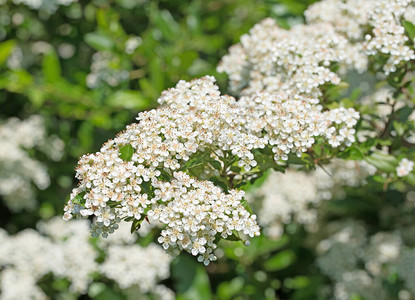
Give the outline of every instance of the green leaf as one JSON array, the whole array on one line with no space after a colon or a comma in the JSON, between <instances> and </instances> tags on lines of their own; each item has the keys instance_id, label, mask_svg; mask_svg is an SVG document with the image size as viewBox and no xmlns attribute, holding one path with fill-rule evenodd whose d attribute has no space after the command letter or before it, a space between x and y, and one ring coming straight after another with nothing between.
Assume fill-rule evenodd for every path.
<instances>
[{"instance_id":1,"label":"green leaf","mask_svg":"<svg viewBox=\"0 0 415 300\"><path fill-rule=\"evenodd\" d=\"M404 124L400 122L394 121L393 122L393 126L398 136L402 136L404 134L405 130L406 129Z\"/></svg>"},{"instance_id":2,"label":"green leaf","mask_svg":"<svg viewBox=\"0 0 415 300\"><path fill-rule=\"evenodd\" d=\"M131 225L130 232L132 233L136 232L141 226L142 221L143 223L144 218L143 216L140 220L134 219Z\"/></svg>"},{"instance_id":3,"label":"green leaf","mask_svg":"<svg viewBox=\"0 0 415 300\"><path fill-rule=\"evenodd\" d=\"M94 128L90 121L83 121L78 130L77 136L80 144L80 148L82 148L83 152L89 152L92 148L93 143L94 139Z\"/></svg>"},{"instance_id":4,"label":"green leaf","mask_svg":"<svg viewBox=\"0 0 415 300\"><path fill-rule=\"evenodd\" d=\"M118 91L111 95L106 101L106 103L109 107L120 108L131 110L142 110L147 109L150 103L150 100L142 95L140 92L131 90L124 90L122 91Z\"/></svg>"},{"instance_id":5,"label":"green leaf","mask_svg":"<svg viewBox=\"0 0 415 300\"><path fill-rule=\"evenodd\" d=\"M245 256L249 257L249 258L253 259L259 256L264 255L282 248L290 242L288 235L284 235L277 240L270 239L264 235L260 235L259 237L255 237L250 240L250 246L245 248Z\"/></svg>"},{"instance_id":6,"label":"green leaf","mask_svg":"<svg viewBox=\"0 0 415 300\"><path fill-rule=\"evenodd\" d=\"M10 40L0 43L0 65L2 65L4 64L11 53L16 44L14 40Z\"/></svg>"},{"instance_id":7,"label":"green leaf","mask_svg":"<svg viewBox=\"0 0 415 300\"><path fill-rule=\"evenodd\" d=\"M165 180L167 181L171 181L172 177L171 176L167 171L163 169L159 169L161 173L161 177Z\"/></svg>"},{"instance_id":8,"label":"green leaf","mask_svg":"<svg viewBox=\"0 0 415 300\"><path fill-rule=\"evenodd\" d=\"M96 19L98 24L99 29L103 32L107 32L113 36L120 37L124 36L125 32L123 28L119 22L120 16L117 10L107 9L103 8L98 10L96 15Z\"/></svg>"},{"instance_id":9,"label":"green leaf","mask_svg":"<svg viewBox=\"0 0 415 300\"><path fill-rule=\"evenodd\" d=\"M410 184L414 186L415 186L415 174L413 173L409 173L408 175L403 178Z\"/></svg>"},{"instance_id":10,"label":"green leaf","mask_svg":"<svg viewBox=\"0 0 415 300\"><path fill-rule=\"evenodd\" d=\"M365 157L365 161L366 161L374 166L378 169L387 172L394 173L398 164L398 162L397 158L391 155L385 154L378 152L374 152L369 156Z\"/></svg>"},{"instance_id":11,"label":"green leaf","mask_svg":"<svg viewBox=\"0 0 415 300\"><path fill-rule=\"evenodd\" d=\"M106 285L104 283L98 282L93 282L89 287L88 292L88 296L93 297L93 298L100 294L101 293L106 289Z\"/></svg>"},{"instance_id":12,"label":"green leaf","mask_svg":"<svg viewBox=\"0 0 415 300\"><path fill-rule=\"evenodd\" d=\"M174 260L171 266L172 272L172 276L171 276L175 283L174 285L177 291L176 299L189 300L199 299L202 300L208 300L212 299L209 278L204 267L191 256L182 254Z\"/></svg>"},{"instance_id":13,"label":"green leaf","mask_svg":"<svg viewBox=\"0 0 415 300\"><path fill-rule=\"evenodd\" d=\"M168 39L173 40L179 35L180 35L180 29L179 25L174 19L170 12L168 10L164 10L160 11L157 8L153 10L153 20L155 24L157 29L160 30L164 38Z\"/></svg>"},{"instance_id":14,"label":"green leaf","mask_svg":"<svg viewBox=\"0 0 415 300\"><path fill-rule=\"evenodd\" d=\"M186 162L179 170L185 171L205 164L204 159L204 157L198 157L191 159Z\"/></svg>"},{"instance_id":15,"label":"green leaf","mask_svg":"<svg viewBox=\"0 0 415 300\"><path fill-rule=\"evenodd\" d=\"M411 40L413 40L415 37L415 25L412 23L408 21L404 20L403 22L402 20L402 25L403 25Z\"/></svg>"},{"instance_id":16,"label":"green leaf","mask_svg":"<svg viewBox=\"0 0 415 300\"><path fill-rule=\"evenodd\" d=\"M226 300L230 299L236 294L241 291L244 285L244 281L241 277L237 277L228 282L224 282L220 283L217 289L217 293L220 300Z\"/></svg>"},{"instance_id":17,"label":"green leaf","mask_svg":"<svg viewBox=\"0 0 415 300\"><path fill-rule=\"evenodd\" d=\"M262 171L268 171L269 169L273 169L277 171L282 171L282 173L285 169L285 168L277 164L273 158L272 154L271 149L264 148L266 149L262 150L266 153L256 152L255 155L255 159L258 163L258 164L257 168Z\"/></svg>"},{"instance_id":18,"label":"green leaf","mask_svg":"<svg viewBox=\"0 0 415 300\"><path fill-rule=\"evenodd\" d=\"M145 193L147 194L151 194L152 190L152 186L150 182L151 181L143 181L140 186Z\"/></svg>"},{"instance_id":19,"label":"green leaf","mask_svg":"<svg viewBox=\"0 0 415 300\"><path fill-rule=\"evenodd\" d=\"M144 95L150 99L157 98L159 95L159 91L152 84L148 78L140 78L139 81L140 89Z\"/></svg>"},{"instance_id":20,"label":"green leaf","mask_svg":"<svg viewBox=\"0 0 415 300\"><path fill-rule=\"evenodd\" d=\"M270 271L277 271L285 268L289 266L295 261L296 257L295 253L291 250L284 250L271 257L267 260L265 261L264 266L265 270Z\"/></svg>"},{"instance_id":21,"label":"green leaf","mask_svg":"<svg viewBox=\"0 0 415 300\"><path fill-rule=\"evenodd\" d=\"M238 173L242 172L241 171L241 167L237 166L233 166L229 169L233 172Z\"/></svg>"},{"instance_id":22,"label":"green leaf","mask_svg":"<svg viewBox=\"0 0 415 300\"><path fill-rule=\"evenodd\" d=\"M99 300L120 300L124 299L124 297L109 286L103 283L99 282L95 282L90 285L90 286L88 290L88 296L94 299ZM70 297L65 297L67 298L62 297L62 299L73 299Z\"/></svg>"},{"instance_id":23,"label":"green leaf","mask_svg":"<svg viewBox=\"0 0 415 300\"><path fill-rule=\"evenodd\" d=\"M42 64L43 74L45 78L46 81L50 83L54 83L61 78L61 69L60 65L59 58L55 51L51 50L53 51L51 51L44 55Z\"/></svg>"},{"instance_id":24,"label":"green leaf","mask_svg":"<svg viewBox=\"0 0 415 300\"><path fill-rule=\"evenodd\" d=\"M366 299L361 297L361 296L354 293L350 295L350 300L366 300Z\"/></svg>"},{"instance_id":25,"label":"green leaf","mask_svg":"<svg viewBox=\"0 0 415 300\"><path fill-rule=\"evenodd\" d=\"M380 175L375 175L371 177L373 178L372 179L376 182L383 184L386 182L387 178L384 177Z\"/></svg>"},{"instance_id":26,"label":"green leaf","mask_svg":"<svg viewBox=\"0 0 415 300\"><path fill-rule=\"evenodd\" d=\"M290 153L287 162L289 164L305 165L308 169L310 169L314 168L314 161L309 154L305 153L302 153L302 156L299 158L297 155Z\"/></svg>"},{"instance_id":27,"label":"green leaf","mask_svg":"<svg viewBox=\"0 0 415 300\"><path fill-rule=\"evenodd\" d=\"M241 202L242 206L252 215L253 214L253 210L252 209L248 203L245 199L242 199Z\"/></svg>"},{"instance_id":28,"label":"green leaf","mask_svg":"<svg viewBox=\"0 0 415 300\"><path fill-rule=\"evenodd\" d=\"M293 278L286 278L284 281L284 286L290 289L302 289L310 285L310 278L309 278L305 276L297 276Z\"/></svg>"},{"instance_id":29,"label":"green leaf","mask_svg":"<svg viewBox=\"0 0 415 300\"><path fill-rule=\"evenodd\" d=\"M110 200L106 202L108 206L113 207L115 207L120 203L115 201Z\"/></svg>"},{"instance_id":30,"label":"green leaf","mask_svg":"<svg viewBox=\"0 0 415 300\"><path fill-rule=\"evenodd\" d=\"M156 56L155 55L151 61L150 60L149 67L150 75L152 86L156 89L157 93L159 93L163 90L165 85L164 80L164 76L162 63L160 58Z\"/></svg>"},{"instance_id":31,"label":"green leaf","mask_svg":"<svg viewBox=\"0 0 415 300\"><path fill-rule=\"evenodd\" d=\"M411 114L412 114L413 110L413 108L406 106L399 109L395 112L395 118L401 122L406 122Z\"/></svg>"},{"instance_id":32,"label":"green leaf","mask_svg":"<svg viewBox=\"0 0 415 300\"><path fill-rule=\"evenodd\" d=\"M84 197L86 193L85 191L83 192L82 192L76 195L72 200L73 203L76 204L84 205L85 204L85 200Z\"/></svg>"},{"instance_id":33,"label":"green leaf","mask_svg":"<svg viewBox=\"0 0 415 300\"><path fill-rule=\"evenodd\" d=\"M216 185L221 187L225 192L228 191L229 187L228 187L227 183L224 178L220 177L212 177L208 179Z\"/></svg>"},{"instance_id":34,"label":"green leaf","mask_svg":"<svg viewBox=\"0 0 415 300\"><path fill-rule=\"evenodd\" d=\"M233 241L241 241L241 239L237 231L233 230L232 233L232 235L229 235L226 239L226 240Z\"/></svg>"},{"instance_id":35,"label":"green leaf","mask_svg":"<svg viewBox=\"0 0 415 300\"><path fill-rule=\"evenodd\" d=\"M350 97L353 102L357 100L358 100L359 96L361 95L362 91L360 88L355 88L352 92Z\"/></svg>"},{"instance_id":36,"label":"green leaf","mask_svg":"<svg viewBox=\"0 0 415 300\"><path fill-rule=\"evenodd\" d=\"M119 157L125 161L130 161L134 153L135 152L133 147L129 144L126 145L119 149L120 156Z\"/></svg>"},{"instance_id":37,"label":"green leaf","mask_svg":"<svg viewBox=\"0 0 415 300\"><path fill-rule=\"evenodd\" d=\"M216 160L210 160L209 162L213 167L215 169L220 171L222 168L222 166L220 162Z\"/></svg>"},{"instance_id":38,"label":"green leaf","mask_svg":"<svg viewBox=\"0 0 415 300\"><path fill-rule=\"evenodd\" d=\"M95 49L98 50L112 50L114 47L114 42L109 37L102 33L98 32L94 32L90 33L87 33L84 38L85 42Z\"/></svg>"},{"instance_id":39,"label":"green leaf","mask_svg":"<svg viewBox=\"0 0 415 300\"><path fill-rule=\"evenodd\" d=\"M46 99L47 94L43 90L39 89L36 89L32 88L34 89L30 89L27 91L27 95L30 100L36 108L40 108L43 104Z\"/></svg>"},{"instance_id":40,"label":"green leaf","mask_svg":"<svg viewBox=\"0 0 415 300\"><path fill-rule=\"evenodd\" d=\"M351 146L344 151L339 153L337 157L342 158L350 160L362 160L364 157L363 153L356 147L352 146Z\"/></svg>"}]
</instances>

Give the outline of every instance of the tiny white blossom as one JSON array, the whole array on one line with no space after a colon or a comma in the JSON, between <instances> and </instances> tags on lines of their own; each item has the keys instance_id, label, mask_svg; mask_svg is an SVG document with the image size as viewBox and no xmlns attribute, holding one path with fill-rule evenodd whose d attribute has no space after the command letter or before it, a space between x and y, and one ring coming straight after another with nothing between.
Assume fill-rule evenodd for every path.
<instances>
[{"instance_id":1,"label":"tiny white blossom","mask_svg":"<svg viewBox=\"0 0 415 300\"><path fill-rule=\"evenodd\" d=\"M412 172L414 166L414 162L407 159L408 158L403 158L400 162L397 168L396 167L397 176L402 177L406 176L411 172Z\"/></svg>"}]
</instances>

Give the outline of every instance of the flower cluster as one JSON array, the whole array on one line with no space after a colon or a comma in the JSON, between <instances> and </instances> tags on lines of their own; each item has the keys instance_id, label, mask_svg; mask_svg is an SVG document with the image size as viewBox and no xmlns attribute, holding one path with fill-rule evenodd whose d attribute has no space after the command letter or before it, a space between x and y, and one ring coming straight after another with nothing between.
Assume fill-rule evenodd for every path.
<instances>
[{"instance_id":1,"label":"flower cluster","mask_svg":"<svg viewBox=\"0 0 415 300\"><path fill-rule=\"evenodd\" d=\"M399 272L406 285L411 292L415 294L415 249L413 248L411 249L406 249L402 252L402 256L400 262L398 266Z\"/></svg>"},{"instance_id":2,"label":"flower cluster","mask_svg":"<svg viewBox=\"0 0 415 300\"><path fill-rule=\"evenodd\" d=\"M284 229L284 225L294 221L301 224L310 224L315 223L317 215L315 208L319 203L320 200L317 196L316 178L308 175L304 172L287 169L285 173L272 172L260 188L251 192L247 196L247 201L255 207L259 202L262 205L258 211L258 218L264 234L274 239L278 239L282 234Z\"/></svg>"},{"instance_id":3,"label":"flower cluster","mask_svg":"<svg viewBox=\"0 0 415 300\"><path fill-rule=\"evenodd\" d=\"M261 187L253 191L247 195L247 199L255 208L255 204L262 203L258 212L258 217L260 224L266 235L272 238L279 238L283 232L284 226L293 222L306 225L306 229L314 231L317 229L318 208L322 203L323 200L340 199L344 197L344 186L358 187L365 184L365 178L370 175L373 175L376 170L374 167L363 161L346 161L335 159L329 164L324 166L324 169L318 168L314 171L307 173L303 171L295 170L288 170L284 173L272 172Z\"/></svg>"},{"instance_id":4,"label":"flower cluster","mask_svg":"<svg viewBox=\"0 0 415 300\"><path fill-rule=\"evenodd\" d=\"M219 187L208 181L203 182L194 180L184 173L175 173L175 178L170 183L160 182L155 184L160 190L160 194L157 198L166 203L169 199L175 199L166 205L164 204L154 206L153 210L149 211L149 216L168 226L162 231L158 240L165 249L173 248L176 253L183 249L191 253L195 256L199 255L197 259L207 265L210 261L217 260L212 251L216 248L215 239L217 233L223 238L227 238L235 230L251 237L259 234L259 229L254 215L251 216L247 210L241 204L242 197L245 193L233 190L228 194L224 194Z\"/></svg>"},{"instance_id":5,"label":"flower cluster","mask_svg":"<svg viewBox=\"0 0 415 300\"><path fill-rule=\"evenodd\" d=\"M377 170L374 166L364 161L354 161L350 160L348 161L337 159L333 159L329 164L324 166L324 168L318 168L312 172L312 175L315 179L318 191L318 197L325 200L336 199L343 199L346 195L344 188L347 187L353 187L355 188L367 184L366 178L374 174Z\"/></svg>"},{"instance_id":6,"label":"flower cluster","mask_svg":"<svg viewBox=\"0 0 415 300\"><path fill-rule=\"evenodd\" d=\"M125 52L128 54L133 54L136 49L141 45L142 41L143 40L139 37L137 36L133 36L129 38L128 39L125 43Z\"/></svg>"},{"instance_id":7,"label":"flower cluster","mask_svg":"<svg viewBox=\"0 0 415 300\"><path fill-rule=\"evenodd\" d=\"M289 30L279 28L273 19L265 19L251 29L250 33L241 37L241 43L233 46L229 50L229 54L223 57L218 67L218 71L227 73L230 81L230 87L235 93L250 94L259 91L283 91L310 95L316 97L321 94L319 87L327 83L336 84L340 83L340 77L331 70L330 66L336 64L348 68L353 67L360 71L366 70L367 59L362 53L343 36L335 31L331 24L321 23L310 25L298 25Z\"/></svg>"},{"instance_id":8,"label":"flower cluster","mask_svg":"<svg viewBox=\"0 0 415 300\"><path fill-rule=\"evenodd\" d=\"M169 269L171 257L164 252L160 247L153 243L146 247L141 247L135 244L137 238L137 234L131 234L129 225L125 222L120 224L119 229L107 239L100 240L100 247L106 251L106 259L98 268L99 272L106 277L115 281L123 289L128 289L138 287L141 294L152 292L162 286L156 284L161 280L165 279L169 277ZM174 294L168 289L170 296L162 299L174 299Z\"/></svg>"},{"instance_id":9,"label":"flower cluster","mask_svg":"<svg viewBox=\"0 0 415 300\"><path fill-rule=\"evenodd\" d=\"M279 28L274 20L266 19L253 27L248 34L241 37L241 42L231 47L228 55L224 56L218 67L218 71L228 73L231 88L235 93L250 94L257 91L275 91L280 90L317 96L321 94L319 87L327 83L337 84L341 81L338 74L353 69L362 72L366 70L369 56L380 54L388 55L384 68L386 74L395 71L398 64L403 61L409 61L415 59L415 54L412 47L408 46L408 39L401 21L403 17L410 19L411 15L406 13L411 7L412 0L382 0L378 1L364 0L324 0L311 5L305 12L307 24L294 26L290 31ZM334 65L341 67L339 72L334 72Z\"/></svg>"},{"instance_id":10,"label":"flower cluster","mask_svg":"<svg viewBox=\"0 0 415 300\"><path fill-rule=\"evenodd\" d=\"M120 58L116 56L109 52L104 51L100 51L95 53L92 58L91 71L86 78L86 83L88 87L92 89L96 88L105 84L109 85L113 87L117 86L121 83L126 81L129 79L129 75L128 71L122 69L121 62ZM126 50L130 51L134 51L136 46L131 42L126 46Z\"/></svg>"},{"instance_id":11,"label":"flower cluster","mask_svg":"<svg viewBox=\"0 0 415 300\"><path fill-rule=\"evenodd\" d=\"M296 95L291 97L283 93L274 94L262 93L257 93L252 96L246 96L241 98L237 104L246 105L244 109L247 121L245 126L249 131L258 134L265 134L265 138L275 154L274 158L277 162L280 159L287 160L290 153L294 153L299 156L313 145L317 137L322 137L326 139L330 145L334 148L345 145L350 146L355 140L353 127L356 125L359 115L354 109L339 108L330 110L322 111L322 106L318 105L318 100Z\"/></svg>"},{"instance_id":12,"label":"flower cluster","mask_svg":"<svg viewBox=\"0 0 415 300\"><path fill-rule=\"evenodd\" d=\"M77 2L77 0L14 0L12 1L16 4L23 4L31 8L32 9L41 10L49 13L50 14L54 13L58 8L60 6L68 6L74 2Z\"/></svg>"},{"instance_id":13,"label":"flower cluster","mask_svg":"<svg viewBox=\"0 0 415 300\"><path fill-rule=\"evenodd\" d=\"M44 126L42 117L38 116L33 116L22 121L16 118L10 118L5 123L0 125L0 194L4 200L9 209L16 212L25 209L34 209L37 203L35 199L35 191L32 185L32 181L36 187L43 190L49 186L50 180L46 167L40 162L29 155L28 150L35 149L42 151L54 160L60 160L63 149L63 142L55 136L47 136Z\"/></svg>"},{"instance_id":14,"label":"flower cluster","mask_svg":"<svg viewBox=\"0 0 415 300\"><path fill-rule=\"evenodd\" d=\"M396 65L403 61L415 60L415 52L407 44L409 40L405 33L405 29L402 24L402 18L411 18L411 15L405 13L411 9L412 0L382 0L378 1L362 0L324 0L309 7L305 13L306 18L309 23L317 23L321 22L330 24L339 32L345 35L357 44L361 44L363 52L367 55L385 54L389 56L384 68L386 74L396 71ZM367 27L373 28L368 32Z\"/></svg>"},{"instance_id":15,"label":"flower cluster","mask_svg":"<svg viewBox=\"0 0 415 300\"><path fill-rule=\"evenodd\" d=\"M386 278L390 277L392 274L397 275L404 280L405 284L398 294L400 299L412 299L406 288L413 291L414 276L413 265L414 250L406 248L405 244L400 231L390 232L378 232L372 236L368 236L365 227L358 223L350 221L346 223L332 223L329 227L329 231L334 230L335 232L328 238L321 241L318 247L320 254L317 262L322 271L331 278L335 282L334 291L335 299L341 300L348 299L353 295L358 295L368 300L375 299L389 299L387 287L384 283Z\"/></svg>"},{"instance_id":16,"label":"flower cluster","mask_svg":"<svg viewBox=\"0 0 415 300\"><path fill-rule=\"evenodd\" d=\"M407 159L408 158L403 158L400 162L397 168L396 167L397 176L402 177L406 176L411 172L412 172L414 166L414 162Z\"/></svg>"},{"instance_id":17,"label":"flower cluster","mask_svg":"<svg viewBox=\"0 0 415 300\"><path fill-rule=\"evenodd\" d=\"M250 215L242 204L243 193L232 189L226 193L209 181L200 181L183 172L201 165L201 169L213 166L212 176L219 172L226 175L231 164L237 164L247 172L257 165L254 150L261 151L268 146L275 154L275 160L286 160L291 152L299 156L314 144L316 137L322 137L333 147L351 144L354 140L354 127L359 116L353 109L340 108L323 112L315 99L285 94L259 93L251 97L244 97L238 101L229 96L221 96L213 77L205 77L191 82L180 81L175 88L164 92L158 101L163 105L158 109L140 113L138 117L139 122L128 126L126 130L105 144L98 153L86 155L80 159L77 175L81 185L73 191L65 210L65 219L70 219L73 215L96 216L93 233L106 235L116 229L121 219L141 221L147 216L166 225L159 240L163 247L174 253L185 250L196 256L206 264L215 258L212 252L216 245L214 241L217 236L225 238L235 231L254 237L260 233L254 215ZM206 161L198 161L197 157L207 153Z\"/></svg>"},{"instance_id":18,"label":"flower cluster","mask_svg":"<svg viewBox=\"0 0 415 300\"><path fill-rule=\"evenodd\" d=\"M369 55L374 55L380 53L390 55L384 67L385 74L396 71L396 66L403 61L415 60L415 51L408 46L406 44L409 39L405 34L405 29L401 24L400 19L404 14L409 4L413 2L412 0L383 0L381 1L376 1L376 6L370 11L369 16L370 20L369 24L373 27L372 33L366 36L367 43L365 45L365 49ZM413 46L413 41L410 42Z\"/></svg>"},{"instance_id":19,"label":"flower cluster","mask_svg":"<svg viewBox=\"0 0 415 300\"><path fill-rule=\"evenodd\" d=\"M310 5L304 13L307 24L320 23L330 23L335 29L335 30L345 35L350 39L356 41L362 40L366 32L365 28L369 21L369 12L373 9L376 4L376 1L364 0L323 0Z\"/></svg>"},{"instance_id":20,"label":"flower cluster","mask_svg":"<svg viewBox=\"0 0 415 300\"><path fill-rule=\"evenodd\" d=\"M67 224L59 218L54 218L47 222L38 222L38 231L27 229L13 236L9 236L6 231L0 229L0 283L1 299L47 299L46 295L37 284L40 279L47 274L51 274L56 278L66 278L70 283L70 291L78 295L87 294L89 285L94 281L93 273L97 272L102 275L117 282L122 289L133 287L138 288L138 293L146 294L155 289L167 289L163 286L157 285L158 281L167 278L169 274L170 257L157 245L151 244L145 248L134 244L137 237L129 233L129 226L120 226L120 230L113 237L111 245L107 243L99 243L100 249L106 253L106 260L100 264L96 262L100 252L92 246L88 232L88 220L79 220ZM163 293L169 299L173 299L172 291L168 290ZM123 233L127 231L129 235L127 239Z\"/></svg>"},{"instance_id":21,"label":"flower cluster","mask_svg":"<svg viewBox=\"0 0 415 300\"><path fill-rule=\"evenodd\" d=\"M91 245L87 242L89 238L85 231L88 226L86 221L72 223L67 226L63 226L62 221L58 219L54 219L48 224L44 224L40 225L40 232L46 233L49 237L47 237L32 229L27 229L14 236L8 236L5 231L1 231L4 241L1 242L0 255L0 264L4 269L1 274L1 285L2 299L45 299L46 297L36 283L40 279L45 275L51 272L56 276L68 278L71 283L70 289L74 292L79 293L86 293L88 285L92 280L89 275L96 267L95 259L97 254ZM24 284L20 285L20 279L13 282L13 280L22 277ZM19 284L18 288L15 284Z\"/></svg>"},{"instance_id":22,"label":"flower cluster","mask_svg":"<svg viewBox=\"0 0 415 300\"><path fill-rule=\"evenodd\" d=\"M117 282L121 289L126 289L138 285L142 293L147 293L157 286L157 282L161 279L165 279L169 277L169 266L171 258L158 246L154 244L152 244L145 248L140 247L136 245L131 245L127 246L123 245L112 245L108 248L106 261L100 266L100 271L104 276Z\"/></svg>"}]
</instances>

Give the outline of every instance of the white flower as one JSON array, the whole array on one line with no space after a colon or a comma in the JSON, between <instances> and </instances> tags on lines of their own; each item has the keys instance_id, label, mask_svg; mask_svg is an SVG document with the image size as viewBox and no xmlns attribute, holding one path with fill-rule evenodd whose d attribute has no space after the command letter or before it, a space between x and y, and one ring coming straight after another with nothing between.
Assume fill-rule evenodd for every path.
<instances>
[{"instance_id":1,"label":"white flower","mask_svg":"<svg viewBox=\"0 0 415 300\"><path fill-rule=\"evenodd\" d=\"M308 230L317 230L316 220L318 215L318 208L324 200L340 198L344 197L344 187L347 186L357 187L365 183L365 178L370 175L373 175L376 170L374 167L363 161L344 161L339 159L335 159L329 164L324 166L324 169L319 167L314 171L308 173L296 170L287 169L284 173L272 172L261 187L247 194L247 200L251 203L255 205L261 204L258 214L259 222L266 235L272 238L279 238L283 232L284 225L294 222L304 224Z\"/></svg>"},{"instance_id":2,"label":"white flower","mask_svg":"<svg viewBox=\"0 0 415 300\"><path fill-rule=\"evenodd\" d=\"M411 172L412 172L414 166L414 162L407 159L408 158L403 158L400 162L397 168L396 167L397 176L402 177L406 176Z\"/></svg>"},{"instance_id":3,"label":"white flower","mask_svg":"<svg viewBox=\"0 0 415 300\"><path fill-rule=\"evenodd\" d=\"M169 276L169 266L172 258L167 255L158 245L150 244L147 248L134 244L138 236L130 233L130 226L122 223L118 231L107 240L98 240L99 251L91 242L88 231L89 221L85 220L77 220L67 223L57 217L45 222L39 222L37 226L38 231L28 229L12 236L8 235L4 230L0 229L0 279L1 299L46 299L47 297L37 283L46 275L51 274L57 278L66 278L70 284L69 291L75 295L87 294L89 286L93 281L97 273L115 281L123 289L132 287L139 288L134 295L149 293L155 289L163 291L165 288L158 286L159 281L165 279ZM103 250L105 254L105 261L100 263L95 262ZM166 293L172 298L172 292L167 290Z\"/></svg>"},{"instance_id":4,"label":"white flower","mask_svg":"<svg viewBox=\"0 0 415 300\"><path fill-rule=\"evenodd\" d=\"M11 211L16 212L23 210L32 210L36 207L35 192L32 183L39 189L44 190L50 185L50 179L46 167L29 154L30 149L40 150L53 160L59 160L63 153L63 143L57 136L48 136L46 132L43 119L41 116L34 115L25 120L20 120L16 118L10 118L4 123L0 125L0 194Z\"/></svg>"},{"instance_id":5,"label":"white flower","mask_svg":"<svg viewBox=\"0 0 415 300\"><path fill-rule=\"evenodd\" d=\"M356 68L361 71L366 69L367 60L357 47L347 41L345 37L337 32L331 24L321 22L308 25L298 25L289 30L279 28L273 19L265 19L251 29L250 33L241 37L241 43L233 46L229 50L229 54L224 57L218 67L218 71L227 73L230 80L230 87L234 92L248 95L260 91L267 91L271 92L282 91L294 94L305 94L315 97L321 95L319 87L327 83L336 84L340 83L340 77L330 69L331 64L338 63L344 69Z\"/></svg>"},{"instance_id":6,"label":"white flower","mask_svg":"<svg viewBox=\"0 0 415 300\"><path fill-rule=\"evenodd\" d=\"M375 1L367 0L324 0L311 5L305 12L306 19L309 24L324 23L328 23L332 25L336 31L347 36L352 43L356 46L356 50L362 54L372 56L380 53L389 55L389 59L384 66L384 70L386 74L396 71L396 65L403 61L409 61L415 59L415 54L413 50L406 45L408 38L405 34L405 30L399 19L405 14L406 18L410 17L409 11L414 9L410 4L414 4L412 0L379 0ZM366 32L368 27L372 28L371 32Z\"/></svg>"}]
</instances>

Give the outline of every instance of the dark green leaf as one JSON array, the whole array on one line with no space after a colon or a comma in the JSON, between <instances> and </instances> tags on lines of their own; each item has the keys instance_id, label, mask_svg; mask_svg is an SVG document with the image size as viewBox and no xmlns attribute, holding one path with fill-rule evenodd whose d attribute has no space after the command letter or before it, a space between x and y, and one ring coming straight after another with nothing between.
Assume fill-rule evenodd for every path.
<instances>
[{"instance_id":1,"label":"dark green leaf","mask_svg":"<svg viewBox=\"0 0 415 300\"><path fill-rule=\"evenodd\" d=\"M147 194L151 194L152 188L150 181L143 181L140 186L145 193Z\"/></svg>"},{"instance_id":2,"label":"dark green leaf","mask_svg":"<svg viewBox=\"0 0 415 300\"><path fill-rule=\"evenodd\" d=\"M229 189L227 184L223 178L221 177L212 177L208 179L213 182L216 185L221 187L225 192Z\"/></svg>"},{"instance_id":3,"label":"dark green leaf","mask_svg":"<svg viewBox=\"0 0 415 300\"><path fill-rule=\"evenodd\" d=\"M211 160L209 163L217 170L221 170L222 168L222 167L221 163L215 160Z\"/></svg>"},{"instance_id":4,"label":"dark green leaf","mask_svg":"<svg viewBox=\"0 0 415 300\"><path fill-rule=\"evenodd\" d=\"M229 235L226 239L226 240L233 241L241 241L241 239L237 231L233 230L235 231L232 231L232 235Z\"/></svg>"},{"instance_id":5,"label":"dark green leaf","mask_svg":"<svg viewBox=\"0 0 415 300\"><path fill-rule=\"evenodd\" d=\"M138 230L141 226L142 221L143 223L144 218L143 216L140 220L134 219L131 225L131 227L130 232L133 233Z\"/></svg>"},{"instance_id":6,"label":"dark green leaf","mask_svg":"<svg viewBox=\"0 0 415 300\"><path fill-rule=\"evenodd\" d=\"M107 205L111 207L115 207L120 203L115 201L110 200L108 202L107 200Z\"/></svg>"},{"instance_id":7,"label":"dark green leaf","mask_svg":"<svg viewBox=\"0 0 415 300\"><path fill-rule=\"evenodd\" d=\"M360 150L357 147L351 146L344 151L339 153L338 157L350 160L361 160L365 157L364 156Z\"/></svg>"},{"instance_id":8,"label":"dark green leaf","mask_svg":"<svg viewBox=\"0 0 415 300\"><path fill-rule=\"evenodd\" d=\"M406 106L399 109L395 112L396 119L400 121L401 122L406 122L411 114L413 113L413 108Z\"/></svg>"},{"instance_id":9,"label":"dark green leaf","mask_svg":"<svg viewBox=\"0 0 415 300\"><path fill-rule=\"evenodd\" d=\"M404 20L403 22L402 20L402 25L403 25L411 40L413 40L415 37L415 25L412 23L408 21Z\"/></svg>"},{"instance_id":10,"label":"dark green leaf","mask_svg":"<svg viewBox=\"0 0 415 300\"><path fill-rule=\"evenodd\" d=\"M205 164L204 158L202 157L198 157L191 159L186 162L186 163L179 169L183 171L191 169Z\"/></svg>"},{"instance_id":11,"label":"dark green leaf","mask_svg":"<svg viewBox=\"0 0 415 300\"><path fill-rule=\"evenodd\" d=\"M172 269L172 279L174 280L177 291L176 299L191 300L197 299L204 300L208 300L212 299L211 291L210 287L209 278L204 267L192 257L188 255L181 255L174 260L171 267Z\"/></svg>"},{"instance_id":12,"label":"dark green leaf","mask_svg":"<svg viewBox=\"0 0 415 300\"><path fill-rule=\"evenodd\" d=\"M165 170L164 169L160 169L161 175L162 178L167 181L171 181L172 178L170 174Z\"/></svg>"}]
</instances>

